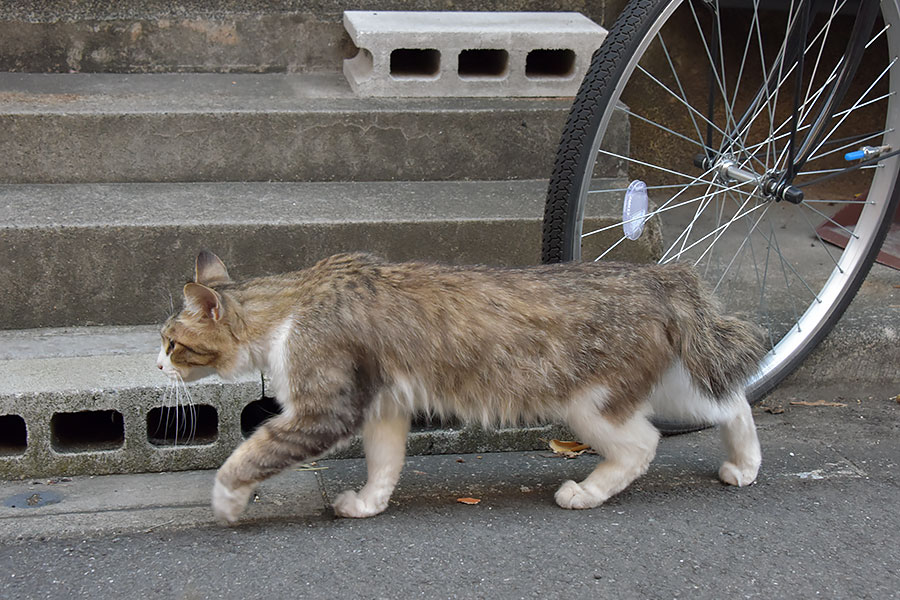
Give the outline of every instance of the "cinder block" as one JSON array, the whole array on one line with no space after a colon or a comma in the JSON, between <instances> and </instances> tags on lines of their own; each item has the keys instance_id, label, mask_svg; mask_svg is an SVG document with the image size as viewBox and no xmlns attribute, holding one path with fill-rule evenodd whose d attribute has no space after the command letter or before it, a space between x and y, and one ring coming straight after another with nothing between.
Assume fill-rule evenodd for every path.
<instances>
[{"instance_id":1,"label":"cinder block","mask_svg":"<svg viewBox=\"0 0 900 600\"><path fill-rule=\"evenodd\" d=\"M260 377L249 377L236 382L225 382L214 379L191 385L177 397L155 365L155 354L108 354L0 359L0 480L27 477L217 468L243 438L241 422L244 411L262 396ZM58 329L54 338L60 347L90 345L90 334ZM5 332L5 340L16 339L23 349L35 344L24 336L39 337L40 331L29 330L17 338ZM97 335L104 336L106 330L97 327ZM152 336L140 334L136 341Z\"/></svg>"},{"instance_id":2,"label":"cinder block","mask_svg":"<svg viewBox=\"0 0 900 600\"><path fill-rule=\"evenodd\" d=\"M574 96L593 54L606 37L606 30L578 12L418 12L396 11L344 11L344 25L360 52L354 57L344 61L344 73L356 93L362 96L420 97L425 96L520 96L525 97Z\"/></svg>"}]
</instances>

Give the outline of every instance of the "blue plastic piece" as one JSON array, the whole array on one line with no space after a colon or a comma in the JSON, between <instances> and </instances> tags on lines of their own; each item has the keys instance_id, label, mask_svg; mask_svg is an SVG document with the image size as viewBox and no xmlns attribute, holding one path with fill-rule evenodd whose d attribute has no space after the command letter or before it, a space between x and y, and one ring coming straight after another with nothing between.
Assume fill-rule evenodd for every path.
<instances>
[{"instance_id":1,"label":"blue plastic piece","mask_svg":"<svg viewBox=\"0 0 900 600\"><path fill-rule=\"evenodd\" d=\"M862 150L856 150L858 151L849 152L844 155L844 159L847 161L851 161L860 160L865 158L865 152Z\"/></svg>"}]
</instances>

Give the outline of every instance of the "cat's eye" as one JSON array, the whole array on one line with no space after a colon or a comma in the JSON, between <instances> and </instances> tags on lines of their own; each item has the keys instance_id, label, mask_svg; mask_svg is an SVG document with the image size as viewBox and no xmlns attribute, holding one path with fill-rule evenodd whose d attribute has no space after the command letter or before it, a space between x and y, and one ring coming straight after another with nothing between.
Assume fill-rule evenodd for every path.
<instances>
[{"instance_id":1,"label":"cat's eye","mask_svg":"<svg viewBox=\"0 0 900 600\"><path fill-rule=\"evenodd\" d=\"M172 352L174 350L175 344L174 340L169 340L169 342L167 348L167 354Z\"/></svg>"}]
</instances>

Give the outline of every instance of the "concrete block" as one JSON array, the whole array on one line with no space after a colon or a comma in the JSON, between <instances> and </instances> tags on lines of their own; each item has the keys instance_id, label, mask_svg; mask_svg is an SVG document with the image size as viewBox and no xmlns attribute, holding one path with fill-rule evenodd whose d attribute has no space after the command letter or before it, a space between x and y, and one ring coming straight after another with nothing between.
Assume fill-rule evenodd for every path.
<instances>
[{"instance_id":1,"label":"concrete block","mask_svg":"<svg viewBox=\"0 0 900 600\"><path fill-rule=\"evenodd\" d=\"M12 420L24 425L25 443L10 444L5 434L0 449L0 479L36 476L162 471L217 467L241 440L240 418L245 407L261 397L261 383L258 377L232 383L213 380L189 386L191 407L186 398L167 392L167 383L155 367L155 355L151 346L143 354L78 356L0 360L0 420L4 435ZM178 417L178 440L174 422ZM201 435L192 434L196 427Z\"/></svg>"},{"instance_id":2,"label":"concrete block","mask_svg":"<svg viewBox=\"0 0 900 600\"><path fill-rule=\"evenodd\" d=\"M539 97L575 95L593 53L605 39L606 30L579 13L490 12L345 11L344 24L352 40L360 49L355 58L344 60L344 73L356 93L362 96L403 97L432 96L522 96Z\"/></svg>"}]
</instances>

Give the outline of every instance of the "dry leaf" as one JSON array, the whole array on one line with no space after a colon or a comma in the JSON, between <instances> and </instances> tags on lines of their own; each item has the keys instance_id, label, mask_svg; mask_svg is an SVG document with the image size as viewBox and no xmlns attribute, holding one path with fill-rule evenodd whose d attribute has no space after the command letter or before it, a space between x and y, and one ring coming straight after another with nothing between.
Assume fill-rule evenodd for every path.
<instances>
[{"instance_id":1,"label":"dry leaf","mask_svg":"<svg viewBox=\"0 0 900 600\"><path fill-rule=\"evenodd\" d=\"M316 466L316 462L312 463L306 464L301 464L299 467L295 468L295 471L315 471L326 470L329 468L326 466Z\"/></svg>"},{"instance_id":2,"label":"dry leaf","mask_svg":"<svg viewBox=\"0 0 900 600\"><path fill-rule=\"evenodd\" d=\"M457 502L460 503L471 505L479 504L481 500L476 498L466 497L460 497L462 498L457 498Z\"/></svg>"},{"instance_id":3,"label":"dry leaf","mask_svg":"<svg viewBox=\"0 0 900 600\"><path fill-rule=\"evenodd\" d=\"M574 458L590 450L590 446L576 441L567 441L552 439L547 442L551 450L558 455L564 456L568 458Z\"/></svg>"},{"instance_id":4,"label":"dry leaf","mask_svg":"<svg viewBox=\"0 0 900 600\"><path fill-rule=\"evenodd\" d=\"M820 407L844 407L848 406L844 403L819 400L814 401L790 401L791 405L801 406Z\"/></svg>"},{"instance_id":5,"label":"dry leaf","mask_svg":"<svg viewBox=\"0 0 900 600\"><path fill-rule=\"evenodd\" d=\"M764 405L763 410L771 414L781 414L785 412L783 408L779 406L777 407L769 406L765 406Z\"/></svg>"}]
</instances>

